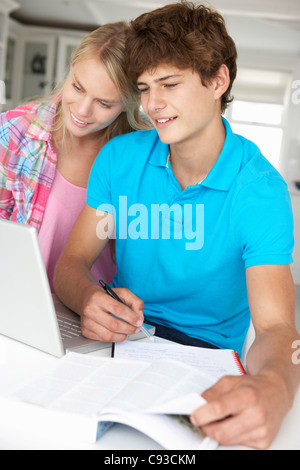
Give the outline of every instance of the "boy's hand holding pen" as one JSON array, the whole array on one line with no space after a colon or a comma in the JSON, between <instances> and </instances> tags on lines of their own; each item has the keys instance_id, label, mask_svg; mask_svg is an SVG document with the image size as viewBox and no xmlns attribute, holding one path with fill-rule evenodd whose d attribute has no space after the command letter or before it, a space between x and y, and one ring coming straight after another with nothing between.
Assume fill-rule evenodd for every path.
<instances>
[{"instance_id":1,"label":"boy's hand holding pen","mask_svg":"<svg viewBox=\"0 0 300 470\"><path fill-rule=\"evenodd\" d=\"M120 298L113 289L112 289L102 280L99 281L99 282L102 287L110 297L111 297L115 300L127 306ZM141 324L140 330L144 333L145 337L148 337L152 342L154 339L154 338L150 332ZM127 321L125 320L121 319L124 321Z\"/></svg>"}]
</instances>

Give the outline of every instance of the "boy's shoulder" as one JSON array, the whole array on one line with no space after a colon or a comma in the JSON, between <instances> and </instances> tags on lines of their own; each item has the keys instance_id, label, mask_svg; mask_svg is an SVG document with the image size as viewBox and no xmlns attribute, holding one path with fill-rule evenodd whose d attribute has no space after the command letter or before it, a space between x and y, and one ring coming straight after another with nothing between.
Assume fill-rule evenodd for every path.
<instances>
[{"instance_id":1,"label":"boy's shoulder","mask_svg":"<svg viewBox=\"0 0 300 470\"><path fill-rule=\"evenodd\" d=\"M242 157L241 160L241 164L238 176L238 182L243 186L252 183L256 183L259 181L274 181L274 182L286 184L284 179L278 170L272 164L268 158L266 158L259 147L252 141L238 134L233 134L236 143L238 143L238 147Z\"/></svg>"},{"instance_id":2,"label":"boy's shoulder","mask_svg":"<svg viewBox=\"0 0 300 470\"><path fill-rule=\"evenodd\" d=\"M159 140L158 134L157 134L156 130L152 129L151 130L135 131L115 137L109 142L114 148L119 147L123 148L126 147L131 147L132 149L143 147L149 148L149 145L154 144Z\"/></svg>"}]
</instances>

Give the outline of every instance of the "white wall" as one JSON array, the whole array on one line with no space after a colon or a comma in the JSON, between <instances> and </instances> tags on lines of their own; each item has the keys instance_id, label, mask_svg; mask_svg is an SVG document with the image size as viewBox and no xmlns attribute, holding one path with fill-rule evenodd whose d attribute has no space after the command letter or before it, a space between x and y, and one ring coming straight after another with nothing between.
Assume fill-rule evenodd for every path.
<instances>
[{"instance_id":1,"label":"white wall","mask_svg":"<svg viewBox=\"0 0 300 470\"><path fill-rule=\"evenodd\" d=\"M294 184L295 179L300 181L300 30L290 28L285 24L254 18L226 17L227 28L237 46L239 57L238 62L240 66L266 69L267 68L287 71L291 72L291 87L287 101L287 116L282 149L280 170L289 185L293 208L295 227L295 248L293 256L294 260L292 271L295 283L300 284L300 191L296 190ZM299 91L292 86L296 86L298 81Z\"/></svg>"}]
</instances>

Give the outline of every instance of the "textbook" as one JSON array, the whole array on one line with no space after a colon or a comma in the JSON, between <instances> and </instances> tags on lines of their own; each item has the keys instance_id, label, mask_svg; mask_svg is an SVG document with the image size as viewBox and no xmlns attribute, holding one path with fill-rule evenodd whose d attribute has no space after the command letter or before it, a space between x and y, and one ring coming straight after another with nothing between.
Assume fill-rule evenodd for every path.
<instances>
[{"instance_id":1,"label":"textbook","mask_svg":"<svg viewBox=\"0 0 300 470\"><path fill-rule=\"evenodd\" d=\"M188 416L197 408L206 403L201 394L218 380L189 365L168 359L163 359L152 362L99 357L70 352L56 363L55 367L25 384L10 395L11 406L25 406L31 421L37 410L42 408L44 419L43 424L47 429L47 418L56 424L58 431L88 442L96 442L116 422L135 428L160 444L162 448L169 450L214 450L219 444L205 435L190 423Z\"/></svg>"}]
</instances>

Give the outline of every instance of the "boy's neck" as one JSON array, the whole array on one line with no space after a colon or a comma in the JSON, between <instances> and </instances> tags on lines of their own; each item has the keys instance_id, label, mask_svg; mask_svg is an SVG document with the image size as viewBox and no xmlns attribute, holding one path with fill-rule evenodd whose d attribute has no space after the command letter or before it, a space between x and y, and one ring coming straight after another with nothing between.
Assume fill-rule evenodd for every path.
<instances>
[{"instance_id":1,"label":"boy's neck","mask_svg":"<svg viewBox=\"0 0 300 470\"><path fill-rule=\"evenodd\" d=\"M170 145L170 159L173 171L182 189L186 189L187 186L194 185L204 180L216 162L223 148L226 136L226 131L222 120L221 119L218 125L204 132L202 136L198 136L188 141Z\"/></svg>"}]
</instances>

